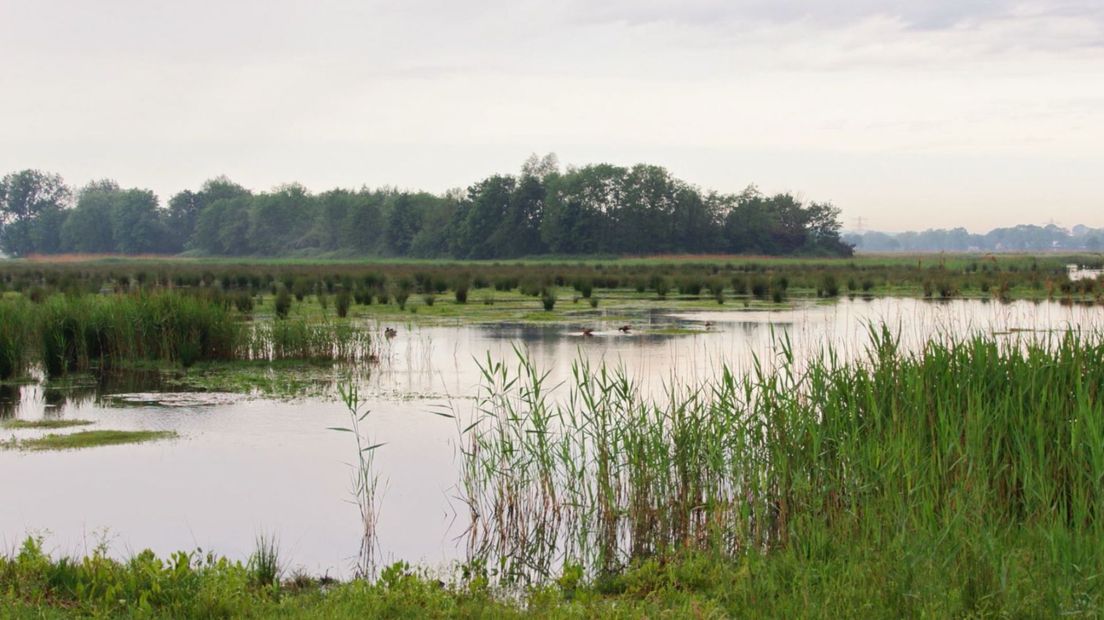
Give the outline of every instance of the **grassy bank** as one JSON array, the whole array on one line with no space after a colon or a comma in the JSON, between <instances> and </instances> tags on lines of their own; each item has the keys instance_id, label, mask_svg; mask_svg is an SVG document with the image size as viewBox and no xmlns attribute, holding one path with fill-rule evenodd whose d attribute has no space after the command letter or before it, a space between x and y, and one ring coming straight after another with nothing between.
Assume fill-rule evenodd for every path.
<instances>
[{"instance_id":1,"label":"grassy bank","mask_svg":"<svg viewBox=\"0 0 1104 620\"><path fill-rule=\"evenodd\" d=\"M508 594L491 588L482 579L445 583L402 564L385 568L378 579L335 584L292 574L270 580L271 570L255 559L243 564L195 552L161 559L146 551L122 563L97 554L74 560L50 558L33 541L0 562L0 613L6 618L112 617L117 618L512 618L773 617L777 618L1026 617L1097 617L1100 612L1099 590L1091 587L1098 561L1087 552L1075 558L1049 556L1044 540L980 532L968 543L919 536L910 542L858 545L848 538L829 542L813 558L800 550L785 550L766 555L750 553L734 560L693 553L667 562L641 561L615 575L587 580L571 568L546 585L526 587ZM1071 565L1070 560L1088 560L1088 565Z\"/></svg>"}]
</instances>

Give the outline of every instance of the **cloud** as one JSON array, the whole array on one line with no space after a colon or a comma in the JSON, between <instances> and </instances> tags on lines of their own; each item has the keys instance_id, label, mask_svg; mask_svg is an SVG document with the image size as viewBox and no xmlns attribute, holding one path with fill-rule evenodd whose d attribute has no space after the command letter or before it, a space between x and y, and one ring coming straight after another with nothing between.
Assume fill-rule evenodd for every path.
<instances>
[{"instance_id":1,"label":"cloud","mask_svg":"<svg viewBox=\"0 0 1104 620\"><path fill-rule=\"evenodd\" d=\"M843 207L876 210L910 195L913 209L935 195L930 171L946 162L947 184L961 187L975 173L988 179L996 197L1007 180L993 161L1024 158L1016 178L1007 184L1006 200L1036 200L1054 186L1070 187L1070 205L1083 205L1097 196L1088 171L1099 168L1104 130L1104 4L1096 0L851 0L489 0L466 2L451 0L195 0L185 3L156 0L0 2L0 92L0 172L30 165L57 170L76 181L109 175L151 184L163 195L224 172L260 188L296 178L316 187L390 182L439 190L496 170L511 169L529 152L555 150L575 164L602 158L680 164L688 179L733 191L750 182L838 199ZM892 185L874 178L881 162L897 162ZM950 215L976 206L939 194ZM1080 160L1073 184L1056 161Z\"/></svg>"}]
</instances>

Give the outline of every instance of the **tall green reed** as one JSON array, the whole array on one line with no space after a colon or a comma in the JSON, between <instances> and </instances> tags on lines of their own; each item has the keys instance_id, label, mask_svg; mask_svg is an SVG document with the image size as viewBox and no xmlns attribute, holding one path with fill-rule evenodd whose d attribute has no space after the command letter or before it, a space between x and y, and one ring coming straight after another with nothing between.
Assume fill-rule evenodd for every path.
<instances>
[{"instance_id":1,"label":"tall green reed","mask_svg":"<svg viewBox=\"0 0 1104 620\"><path fill-rule=\"evenodd\" d=\"M0 303L0 380L7 380L17 377L26 371L29 361L29 333L28 327L31 323L33 316L29 305L20 301L6 303Z\"/></svg>"},{"instance_id":2,"label":"tall green reed","mask_svg":"<svg viewBox=\"0 0 1104 620\"><path fill-rule=\"evenodd\" d=\"M304 319L253 322L233 311L226 301L176 292L155 292L105 296L50 296L37 306L21 300L0 300L0 379L14 377L38 360L49 377L96 368L102 370L142 362L172 363L187 366L202 361L307 359L358 362L374 356L373 339L367 328L342 320L315 322Z\"/></svg>"},{"instance_id":3,"label":"tall green reed","mask_svg":"<svg viewBox=\"0 0 1104 620\"><path fill-rule=\"evenodd\" d=\"M374 572L377 548L376 530L379 511L379 478L374 466L374 451L385 444L372 442L363 425L370 412L360 399L357 385L351 382L339 386L339 394L349 414L349 425L344 427L331 427L330 430L351 434L354 439L356 454L356 461L350 465L353 471L353 494L360 513L362 531L360 548L356 568L357 577L372 577Z\"/></svg>"},{"instance_id":4,"label":"tall green reed","mask_svg":"<svg viewBox=\"0 0 1104 620\"><path fill-rule=\"evenodd\" d=\"M598 571L613 571L634 560L700 550L731 556L786 548L812 554L840 535L876 541L922 531L937 539L968 541L975 532L1025 528L1057 532L1054 553L1072 553L1070 542L1102 535L1097 516L1104 503L1104 343L1099 336L1070 333L1044 342L935 339L916 352L902 351L892 333L873 330L863 359L843 363L830 349L808 363L797 364L784 341L780 348L781 367L769 370L759 363L742 376L726 368L704 385L670 387L664 399L646 398L622 369L576 363L566 400L550 405L544 375L519 351L516 369L488 359L474 421L462 428L464 496L470 510L469 551L474 559L491 563L508 579L550 574L559 562L578 563Z\"/></svg>"}]
</instances>

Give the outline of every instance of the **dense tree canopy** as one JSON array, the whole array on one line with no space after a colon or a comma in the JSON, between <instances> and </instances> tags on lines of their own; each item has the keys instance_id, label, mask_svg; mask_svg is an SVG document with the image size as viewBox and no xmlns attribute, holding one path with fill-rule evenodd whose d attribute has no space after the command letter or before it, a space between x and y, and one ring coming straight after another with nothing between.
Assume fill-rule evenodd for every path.
<instances>
[{"instance_id":1,"label":"dense tree canopy","mask_svg":"<svg viewBox=\"0 0 1104 620\"><path fill-rule=\"evenodd\" d=\"M675 177L662 167L642 164L630 167L600 164L562 170L553 155L529 158L518 175L497 174L442 195L393 189L334 190L315 195L299 184L282 185L268 192L254 193L224 177L212 179L197 190L184 190L171 197L163 209L152 191L121 188L112 181L93 181L74 195L58 176L31 170L6 175L0 187L0 242L10 255L66 252L135 254L192 252L225 256L334 254L494 259L546 254L571 255L589 254L736 253L848 255L852 249L840 239L839 210L827 203L805 203L790 194L766 195L752 187L735 196L704 191Z\"/></svg>"}]
</instances>

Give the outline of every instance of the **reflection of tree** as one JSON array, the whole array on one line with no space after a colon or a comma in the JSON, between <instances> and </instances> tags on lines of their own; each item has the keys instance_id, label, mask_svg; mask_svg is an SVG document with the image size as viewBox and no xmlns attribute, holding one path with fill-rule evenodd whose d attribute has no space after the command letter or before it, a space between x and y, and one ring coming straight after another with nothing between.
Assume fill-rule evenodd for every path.
<instances>
[{"instance_id":1,"label":"reflection of tree","mask_svg":"<svg viewBox=\"0 0 1104 620\"><path fill-rule=\"evenodd\" d=\"M0 384L0 419L8 419L13 418L21 400L22 392L20 386Z\"/></svg>"}]
</instances>

